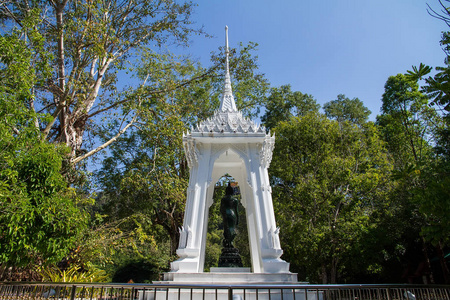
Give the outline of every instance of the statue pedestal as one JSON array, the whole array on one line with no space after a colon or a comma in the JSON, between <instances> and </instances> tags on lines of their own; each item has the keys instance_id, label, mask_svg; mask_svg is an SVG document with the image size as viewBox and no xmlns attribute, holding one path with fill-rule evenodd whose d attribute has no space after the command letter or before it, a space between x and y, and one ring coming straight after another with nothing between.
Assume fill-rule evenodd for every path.
<instances>
[{"instance_id":1,"label":"statue pedestal","mask_svg":"<svg viewBox=\"0 0 450 300\"><path fill-rule=\"evenodd\" d=\"M219 267L231 268L231 269L235 268L239 268L243 267L241 258L239 254L239 250L236 248L228 248L226 247L222 249L222 252L219 258L219 262L218 263Z\"/></svg>"}]
</instances>

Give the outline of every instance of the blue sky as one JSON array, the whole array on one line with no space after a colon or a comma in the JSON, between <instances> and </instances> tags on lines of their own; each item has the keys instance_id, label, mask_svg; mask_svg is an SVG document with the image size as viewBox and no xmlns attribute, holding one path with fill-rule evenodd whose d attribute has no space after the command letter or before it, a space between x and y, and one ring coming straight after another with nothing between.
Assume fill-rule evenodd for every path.
<instances>
[{"instance_id":1,"label":"blue sky","mask_svg":"<svg viewBox=\"0 0 450 300\"><path fill-rule=\"evenodd\" d=\"M224 44L224 27L228 24L230 46L235 47L241 42L245 43L252 41L259 44L258 51L260 71L265 74L273 87L291 83L292 90L310 94L321 104L336 99L337 94L344 94L350 98L358 97L372 111L371 120L379 113L384 84L389 76L405 72L421 62L434 67L443 64L444 54L439 45L440 33L448 29L444 23L430 16L427 12L426 2L434 8L441 9L437 0L331 0L311 1L291 0L199 0L193 18L197 26L204 26L205 31L215 37L211 38L194 37L187 51L207 65L210 53Z\"/></svg>"}]
</instances>

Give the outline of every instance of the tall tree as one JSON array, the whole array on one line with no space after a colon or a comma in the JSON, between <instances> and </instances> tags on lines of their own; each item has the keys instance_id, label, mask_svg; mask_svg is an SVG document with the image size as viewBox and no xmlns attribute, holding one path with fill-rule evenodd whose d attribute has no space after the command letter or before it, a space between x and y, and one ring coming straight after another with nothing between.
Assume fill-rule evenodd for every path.
<instances>
[{"instance_id":1,"label":"tall tree","mask_svg":"<svg viewBox=\"0 0 450 300\"><path fill-rule=\"evenodd\" d=\"M323 108L327 117L331 119L335 119L340 123L344 121L349 121L355 124L361 125L367 121L371 111L367 108L364 105L358 98L349 99L342 94L339 94L336 100L331 101L324 104Z\"/></svg>"},{"instance_id":2,"label":"tall tree","mask_svg":"<svg viewBox=\"0 0 450 300\"><path fill-rule=\"evenodd\" d=\"M348 122L340 124L336 121L327 119L325 115L312 112L300 117L292 117L288 121L279 123L275 129L277 140L270 171L273 189L274 204L278 215L277 219L281 228L281 240L284 245L285 253L293 268L312 282L335 283L345 277L345 266L350 269L354 255L369 251L368 243L364 241L365 233L377 224L377 215L382 212L388 189L388 176L391 168L382 142L374 125L369 123L361 128ZM367 263L366 268L371 264Z\"/></svg>"},{"instance_id":3,"label":"tall tree","mask_svg":"<svg viewBox=\"0 0 450 300\"><path fill-rule=\"evenodd\" d=\"M302 116L312 111L317 112L320 107L312 96L307 94L304 94L298 91L293 92L290 85L284 85L280 87L271 88L269 95L264 99L266 112L261 118L262 123L264 124L266 128L271 129L275 127L279 121L287 121L293 116Z\"/></svg>"},{"instance_id":4,"label":"tall tree","mask_svg":"<svg viewBox=\"0 0 450 300\"><path fill-rule=\"evenodd\" d=\"M421 63L418 67L414 66L406 75L409 80L416 82L423 79L424 83L420 89L429 97L431 101L430 105L435 106L441 113L443 117L443 123L441 127L437 129L435 133L434 150L434 156L430 163L423 168L416 178L419 183L416 189L415 199L419 206L427 221L422 229L422 233L425 239L431 242L436 247L441 265L445 283L450 283L450 273L444 257L443 247L449 244L448 234L444 228L448 228L449 224L448 211L448 196L450 192L448 181L449 175L449 166L448 153L450 148L448 143L449 137L450 87L450 32L445 30L442 34L440 43L445 54L444 66L439 66L434 69L437 71L433 76L426 76L431 73L432 68ZM440 10L434 9L428 4L428 11L430 15L445 22L446 25L450 27L450 14L448 0L439 0Z\"/></svg>"},{"instance_id":5,"label":"tall tree","mask_svg":"<svg viewBox=\"0 0 450 300\"><path fill-rule=\"evenodd\" d=\"M377 117L377 123L381 125L384 136L390 148L390 152L397 156L405 156L396 158L396 163L403 164L403 168L411 164L419 164L429 157L431 148L430 144L433 140L435 136L434 132L439 126L441 121L435 110L428 106L428 99L424 94L419 91L419 87L416 81L411 80L406 76L402 74L389 77L385 85L385 92L382 99L383 103L381 108L382 114Z\"/></svg>"},{"instance_id":6,"label":"tall tree","mask_svg":"<svg viewBox=\"0 0 450 300\"><path fill-rule=\"evenodd\" d=\"M398 201L399 211L398 219L405 218L404 223L414 219L416 224L407 231L416 232L415 236L409 235L411 240L416 240L415 244L421 245L423 257L419 259L425 261L429 268L431 267L428 255L432 247L427 241L435 239L437 235L430 234L430 228L436 230L440 227L429 226L433 224L442 223L445 219L435 219L441 215L442 210L432 212L431 207L439 207L440 197L444 197L445 193L437 193L437 187L429 179L436 177L433 170L440 159L434 154L433 147L438 141L438 132L442 129L443 123L442 117L437 113L436 109L430 106L428 97L419 90L418 78L411 75L399 74L388 78L383 96L382 114L376 118L395 163L394 178L396 187L394 191L395 197ZM422 232L422 236L427 240L421 240L419 228ZM413 241L408 243L412 245Z\"/></svg>"},{"instance_id":7,"label":"tall tree","mask_svg":"<svg viewBox=\"0 0 450 300\"><path fill-rule=\"evenodd\" d=\"M87 224L88 216L84 208L85 200L79 196L74 188L70 188L61 174L64 170L63 163L68 150L63 146L56 146L41 139L40 133L34 123L49 118L45 115L36 113L29 108L32 88L37 82L37 70L31 66L35 54L15 32L10 35L4 34L0 38L0 184L0 280L36 280L32 273L15 272L20 268L27 270L34 270L34 276L37 267L61 260L76 244ZM3 271L13 269L11 277L7 277Z\"/></svg>"},{"instance_id":8,"label":"tall tree","mask_svg":"<svg viewBox=\"0 0 450 300\"><path fill-rule=\"evenodd\" d=\"M4 32L20 31L23 39L35 54L32 65L47 65L51 67L52 72L40 73L41 81L33 87L33 94L29 99L30 109L48 113L53 118L40 121L37 125L43 136L49 140L64 143L71 149L70 155L74 162L80 161L76 157L83 153L82 146L86 131L90 128L89 124L108 111L116 110L120 105L135 100L117 92L117 73L124 68L139 47L153 48L156 52L159 46L170 44L185 44L190 33L194 31L190 27L190 17L192 10L192 3L181 3L170 0L158 1L151 0L137 1L105 1L63 0L41 1L13 1L1 1L0 8L0 19L5 27ZM154 84L153 93L160 94L177 87L180 83L164 80L160 75L147 78ZM113 129L119 134L128 128L124 122L121 127ZM31 38L36 32L41 36L40 40ZM160 69L153 69L154 74L162 73ZM35 23L28 21L34 16ZM135 120L129 117L128 122Z\"/></svg>"}]
</instances>

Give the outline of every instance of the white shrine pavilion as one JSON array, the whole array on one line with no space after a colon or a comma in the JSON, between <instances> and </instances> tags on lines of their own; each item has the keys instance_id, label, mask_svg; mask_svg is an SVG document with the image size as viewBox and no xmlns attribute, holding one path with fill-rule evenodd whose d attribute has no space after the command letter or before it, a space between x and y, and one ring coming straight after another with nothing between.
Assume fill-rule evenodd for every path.
<instances>
[{"instance_id":1,"label":"white shrine pavilion","mask_svg":"<svg viewBox=\"0 0 450 300\"><path fill-rule=\"evenodd\" d=\"M223 93L219 109L215 112L214 116L202 122L183 136L184 147L190 170L190 175L186 207L183 226L180 230L180 239L177 251L179 259L171 263L171 271L165 274L165 282L182 283L297 283L297 274L289 272L289 264L280 258L283 252L280 246L279 229L276 225L268 173L275 141L275 137L267 134L265 128L246 118L237 110L232 91L229 68L228 30L226 26L226 72ZM215 184L224 174L230 174L239 183L242 204L245 208L251 256L251 268L211 268L211 272L204 272L206 238L209 209L213 202L213 193Z\"/></svg>"}]
</instances>

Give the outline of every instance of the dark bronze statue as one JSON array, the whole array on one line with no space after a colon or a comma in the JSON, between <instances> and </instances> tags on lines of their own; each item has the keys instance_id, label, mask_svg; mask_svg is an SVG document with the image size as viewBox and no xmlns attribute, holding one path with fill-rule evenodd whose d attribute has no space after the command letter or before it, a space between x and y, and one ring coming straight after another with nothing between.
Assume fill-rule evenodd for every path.
<instances>
[{"instance_id":1,"label":"dark bronze statue","mask_svg":"<svg viewBox=\"0 0 450 300\"><path fill-rule=\"evenodd\" d=\"M238 200L234 197L232 197L233 193L234 193L233 189L229 183L226 189L226 195L222 198L220 207L220 211L222 215L223 221L224 231L224 235L223 246L227 248L231 248L233 247L232 243L236 235L236 228L238 224L239 219L238 208Z\"/></svg>"},{"instance_id":2,"label":"dark bronze statue","mask_svg":"<svg viewBox=\"0 0 450 300\"><path fill-rule=\"evenodd\" d=\"M226 190L226 195L222 198L220 207L220 211L222 215L223 220L224 232L223 247L222 252L219 258L218 267L242 267L242 261L238 249L234 247L232 243L237 234L237 227L239 219L238 208L238 198L233 197L234 191L229 182L227 189Z\"/></svg>"}]
</instances>

